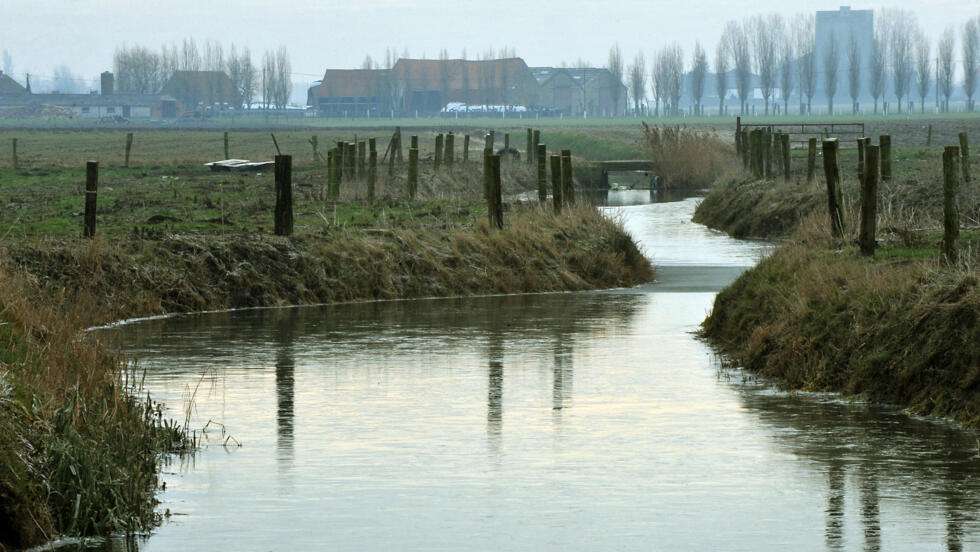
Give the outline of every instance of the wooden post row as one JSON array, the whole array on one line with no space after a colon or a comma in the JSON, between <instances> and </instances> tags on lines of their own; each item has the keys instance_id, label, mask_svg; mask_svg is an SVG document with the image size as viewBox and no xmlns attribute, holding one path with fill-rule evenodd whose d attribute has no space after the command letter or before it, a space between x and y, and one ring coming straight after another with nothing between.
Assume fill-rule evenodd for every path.
<instances>
[{"instance_id":1,"label":"wooden post row","mask_svg":"<svg viewBox=\"0 0 980 552\"><path fill-rule=\"evenodd\" d=\"M561 155L551 155L550 158L551 178L554 212L559 213L562 208L562 181L561 174L562 170Z\"/></svg>"},{"instance_id":2,"label":"wooden post row","mask_svg":"<svg viewBox=\"0 0 980 552\"><path fill-rule=\"evenodd\" d=\"M538 193L539 203L545 203L547 199L547 177L546 154L546 145L542 144L537 144L536 149L537 175L538 187Z\"/></svg>"},{"instance_id":3,"label":"wooden post row","mask_svg":"<svg viewBox=\"0 0 980 552\"><path fill-rule=\"evenodd\" d=\"M959 147L951 146L945 148L943 156L943 167L944 179L943 183L944 215L943 225L944 229L942 248L943 257L946 263L950 265L955 264L958 260L959 218L957 197L961 172L959 165L960 159Z\"/></svg>"},{"instance_id":4,"label":"wooden post row","mask_svg":"<svg viewBox=\"0 0 980 552\"><path fill-rule=\"evenodd\" d=\"M876 226L879 167L879 146L865 145L864 177L861 183L861 220L859 232L859 245L862 255L873 256L876 245Z\"/></svg>"},{"instance_id":5,"label":"wooden post row","mask_svg":"<svg viewBox=\"0 0 980 552\"><path fill-rule=\"evenodd\" d=\"M274 217L274 234L281 236L290 236L293 232L292 184L291 179L291 155L276 155L275 160L275 189L276 199Z\"/></svg>"},{"instance_id":6,"label":"wooden post row","mask_svg":"<svg viewBox=\"0 0 980 552\"><path fill-rule=\"evenodd\" d=\"M419 150L413 147L409 149L408 183L407 182L409 199L415 199L418 187L418 164ZM413 142L417 143L416 137L413 136Z\"/></svg>"},{"instance_id":7,"label":"wooden post row","mask_svg":"<svg viewBox=\"0 0 980 552\"><path fill-rule=\"evenodd\" d=\"M488 215L491 228L503 229L502 197L500 163L501 159L499 155L490 155L490 162L491 173L490 186L490 193L488 199Z\"/></svg>"},{"instance_id":8,"label":"wooden post row","mask_svg":"<svg viewBox=\"0 0 980 552\"><path fill-rule=\"evenodd\" d=\"M127 169L130 165L130 155L133 142L133 133L126 133L125 150L125 166Z\"/></svg>"},{"instance_id":9,"label":"wooden post row","mask_svg":"<svg viewBox=\"0 0 980 552\"><path fill-rule=\"evenodd\" d=\"M840 201L840 172L838 155L839 151L839 144L836 138L824 139L822 145L824 160L824 168L827 186L828 202L828 210L831 223L831 230L833 237L840 239L843 235L844 227L842 208Z\"/></svg>"},{"instance_id":10,"label":"wooden post row","mask_svg":"<svg viewBox=\"0 0 980 552\"><path fill-rule=\"evenodd\" d=\"M83 233L85 237L91 238L95 237L96 229L97 196L98 182L98 161L87 161L86 166L85 208L84 217L84 224Z\"/></svg>"},{"instance_id":11,"label":"wooden post row","mask_svg":"<svg viewBox=\"0 0 980 552\"><path fill-rule=\"evenodd\" d=\"M563 199L562 200L565 205L575 205L575 192L573 182L573 176L571 156L570 150L561 150L562 192Z\"/></svg>"}]
</instances>

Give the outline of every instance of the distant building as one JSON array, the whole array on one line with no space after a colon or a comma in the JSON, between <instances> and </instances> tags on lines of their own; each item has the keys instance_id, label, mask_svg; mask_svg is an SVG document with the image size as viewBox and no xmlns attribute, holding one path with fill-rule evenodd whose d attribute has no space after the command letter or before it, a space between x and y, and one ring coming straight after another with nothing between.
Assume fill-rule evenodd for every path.
<instances>
[{"instance_id":1,"label":"distant building","mask_svg":"<svg viewBox=\"0 0 980 552\"><path fill-rule=\"evenodd\" d=\"M152 94L115 94L111 95L83 94L42 93L26 95L0 94L0 108L15 107L30 107L55 106L71 109L77 117L85 119L100 119L104 117L145 118L174 118L182 114L183 108L176 100Z\"/></svg>"},{"instance_id":2,"label":"distant building","mask_svg":"<svg viewBox=\"0 0 980 552\"><path fill-rule=\"evenodd\" d=\"M626 87L620 82L617 96L615 79L607 69L581 69L529 68L520 57L493 60L429 60L399 59L390 70L326 70L322 80L308 90L308 103L324 115L358 117L390 114L432 114L439 113L451 104L454 111L493 109L498 111L507 106L574 114L611 115L624 112L627 96Z\"/></svg>"},{"instance_id":3,"label":"distant building","mask_svg":"<svg viewBox=\"0 0 980 552\"><path fill-rule=\"evenodd\" d=\"M348 116L353 117L376 116L382 112L388 111L390 102L385 91L390 72L380 70L338 70L328 69L319 83L308 90L308 105L318 108L322 114L333 116Z\"/></svg>"},{"instance_id":4,"label":"distant building","mask_svg":"<svg viewBox=\"0 0 980 552\"><path fill-rule=\"evenodd\" d=\"M870 67L870 56L873 48L874 26L874 10L853 10L848 6L842 6L836 11L817 11L815 26L815 59L818 74L823 74L829 49L835 42L838 54L838 84L837 97L848 98L846 77L850 62L848 56L852 41L856 43L858 49L862 76L867 74ZM824 79L820 77L820 89L824 87ZM866 85L862 82L862 93L866 93Z\"/></svg>"},{"instance_id":5,"label":"distant building","mask_svg":"<svg viewBox=\"0 0 980 552\"><path fill-rule=\"evenodd\" d=\"M176 71L162 88L161 95L168 96L175 99L189 110L202 109L217 109L240 106L239 96L229 76L224 71Z\"/></svg>"},{"instance_id":6,"label":"distant building","mask_svg":"<svg viewBox=\"0 0 980 552\"><path fill-rule=\"evenodd\" d=\"M29 94L28 90L15 81L14 79L0 71L0 95L12 95Z\"/></svg>"}]
</instances>

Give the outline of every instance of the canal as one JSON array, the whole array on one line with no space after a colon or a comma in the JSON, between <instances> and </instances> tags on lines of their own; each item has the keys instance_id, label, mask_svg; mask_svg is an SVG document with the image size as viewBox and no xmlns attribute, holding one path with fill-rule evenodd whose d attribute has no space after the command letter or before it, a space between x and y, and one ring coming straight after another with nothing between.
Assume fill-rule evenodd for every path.
<instances>
[{"instance_id":1,"label":"canal","mask_svg":"<svg viewBox=\"0 0 980 552\"><path fill-rule=\"evenodd\" d=\"M980 462L975 434L885 407L843 401L829 395L785 393L725 365L695 334L717 291L766 253L766 244L733 239L690 222L697 199L653 202L648 192L611 192L606 211L620 218L658 269L656 282L636 288L596 292L382 302L188 315L119 325L103 332L145 370L145 388L176 417L206 431L203 451L165 464L160 510L170 514L162 526L137 545L140 550L211 549L260 550L663 550L980 549Z\"/></svg>"}]
</instances>

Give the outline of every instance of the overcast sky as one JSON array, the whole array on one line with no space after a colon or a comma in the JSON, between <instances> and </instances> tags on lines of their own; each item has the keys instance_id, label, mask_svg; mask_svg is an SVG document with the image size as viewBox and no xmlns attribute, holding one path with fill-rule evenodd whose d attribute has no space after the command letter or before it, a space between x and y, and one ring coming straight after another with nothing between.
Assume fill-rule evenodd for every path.
<instances>
[{"instance_id":1,"label":"overcast sky","mask_svg":"<svg viewBox=\"0 0 980 552\"><path fill-rule=\"evenodd\" d=\"M250 46L255 60L263 51L285 44L290 54L296 83L314 80L327 68L358 67L367 53L380 61L389 45L417 57L436 58L441 47L457 58L464 48L472 59L489 48L511 47L530 65L556 65L581 58L599 66L605 63L611 44L618 42L628 62L641 50L648 58L665 43L678 42L684 49L687 64L697 39L711 52L726 21L760 13L776 12L788 17L798 13L838 8L840 4L808 1L762 0L739 2L716 0L564 0L560 1L514 0L397 1L393 0L280 0L273 2L249 0L0 0L0 48L9 51L18 81L26 71L43 78L52 74L55 67L66 63L75 74L89 78L111 67L113 50L120 44L141 44L155 48L192 36L200 43L208 39ZM979 0L899 0L886 4L852 4L853 9L901 8L912 11L933 42L946 26L980 15Z\"/></svg>"}]
</instances>

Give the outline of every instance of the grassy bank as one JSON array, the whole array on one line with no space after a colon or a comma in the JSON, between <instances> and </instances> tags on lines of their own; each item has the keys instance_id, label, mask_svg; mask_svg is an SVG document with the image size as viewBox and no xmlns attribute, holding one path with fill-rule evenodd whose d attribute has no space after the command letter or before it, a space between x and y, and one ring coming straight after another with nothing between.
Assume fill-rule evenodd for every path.
<instances>
[{"instance_id":1,"label":"grassy bank","mask_svg":"<svg viewBox=\"0 0 980 552\"><path fill-rule=\"evenodd\" d=\"M781 248L718 295L712 312L703 325L705 334L715 340L736 364L779 381L788 388L816 391L833 391L906 407L916 413L947 417L975 428L980 427L980 291L976 269L942 270L936 260L906 260L899 251L872 262L849 250L839 253L827 249L795 244Z\"/></svg>"},{"instance_id":2,"label":"grassy bank","mask_svg":"<svg viewBox=\"0 0 980 552\"><path fill-rule=\"evenodd\" d=\"M855 246L860 208L850 152L843 160L846 234L841 240L830 237L824 179L807 185L799 172L789 180L756 181L741 173L732 173L718 183L698 209L695 220L738 236L779 238L784 245L720 293L703 327L704 334L718 344L735 364L773 378L789 389L838 392L863 399L900 405L918 413L951 418L972 427L980 427L980 279L980 232L975 228L980 212L977 181L962 185L958 199L962 224L960 240L962 259L952 267L940 261L942 197L939 148L901 148L896 155L894 180L879 185L878 246L874 257L862 257Z\"/></svg>"}]
</instances>

